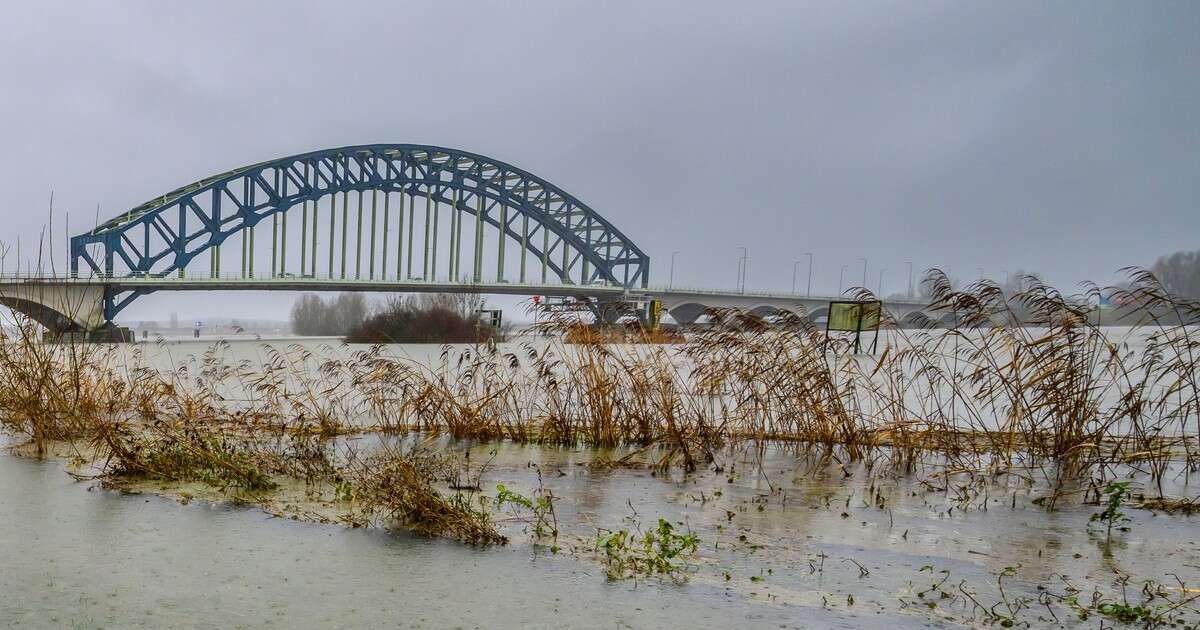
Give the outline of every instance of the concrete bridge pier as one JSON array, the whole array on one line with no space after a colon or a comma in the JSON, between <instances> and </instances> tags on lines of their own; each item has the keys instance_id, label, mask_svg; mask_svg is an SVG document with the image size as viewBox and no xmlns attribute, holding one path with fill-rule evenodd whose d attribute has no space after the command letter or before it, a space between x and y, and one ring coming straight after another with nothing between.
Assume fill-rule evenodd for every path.
<instances>
[{"instance_id":1,"label":"concrete bridge pier","mask_svg":"<svg viewBox=\"0 0 1200 630\"><path fill-rule=\"evenodd\" d=\"M96 343L133 342L133 334L128 328L117 326L105 318L105 285L94 283L74 283L69 281L37 280L0 281L0 304L28 317L46 329L43 338L48 341L74 341Z\"/></svg>"},{"instance_id":2,"label":"concrete bridge pier","mask_svg":"<svg viewBox=\"0 0 1200 630\"><path fill-rule=\"evenodd\" d=\"M57 343L133 343L135 339L134 332L127 327L117 325L108 322L99 328L91 330L47 331L43 337L45 341Z\"/></svg>"}]
</instances>

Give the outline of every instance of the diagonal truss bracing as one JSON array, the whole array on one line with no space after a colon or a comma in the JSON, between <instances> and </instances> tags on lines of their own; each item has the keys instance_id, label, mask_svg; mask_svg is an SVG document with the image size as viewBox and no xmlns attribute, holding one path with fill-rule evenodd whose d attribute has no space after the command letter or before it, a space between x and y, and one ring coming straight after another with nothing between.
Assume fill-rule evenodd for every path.
<instances>
[{"instance_id":1,"label":"diagonal truss bracing","mask_svg":"<svg viewBox=\"0 0 1200 630\"><path fill-rule=\"evenodd\" d=\"M289 209L303 210L292 222L303 230L293 252L300 254L300 273L317 274L318 201L329 200L328 261L329 274L376 274L376 258L396 260L392 270L399 278L401 260L408 260L408 278L413 278L412 246L417 220L424 214L426 261L422 273L436 273L438 228L449 221L449 274L479 282L487 260L500 280L519 269L519 280L580 284L601 281L631 288L647 286L650 258L607 220L566 191L524 170L487 157L453 149L425 145L391 144L354 146L312 152L248 166L201 180L149 201L71 239L71 272L107 276L164 276L183 272L206 251L210 273L220 273L220 244L240 234L244 274L254 275L254 251L271 248L270 278L285 275ZM410 247L403 256L404 240L389 254L388 230L393 223ZM474 222L474 241L462 252L463 221ZM382 254L376 254L376 227L383 214ZM355 216L359 238L346 239ZM364 222L370 221L370 238L363 239ZM335 264L335 244L342 243L340 260ZM446 207L453 211L444 220L438 213ZM526 271L529 260L542 271ZM430 236L433 240L433 259L429 263ZM371 247L364 267L363 247ZM255 241L255 231L270 230ZM398 195L398 207L391 205L392 195ZM520 264L506 258L519 255ZM384 193L382 205L375 193ZM347 257L350 245L357 251ZM358 198L352 207L351 192Z\"/></svg>"}]
</instances>

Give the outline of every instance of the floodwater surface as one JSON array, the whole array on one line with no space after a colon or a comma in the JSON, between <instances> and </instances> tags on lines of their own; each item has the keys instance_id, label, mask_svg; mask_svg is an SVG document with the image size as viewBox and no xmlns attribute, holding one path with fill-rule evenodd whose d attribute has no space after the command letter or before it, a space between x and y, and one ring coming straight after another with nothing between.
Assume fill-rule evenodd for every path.
<instances>
[{"instance_id":1,"label":"floodwater surface","mask_svg":"<svg viewBox=\"0 0 1200 630\"><path fill-rule=\"evenodd\" d=\"M0 466L0 624L16 627L196 627L201 628L276 627L393 627L428 628L561 627L581 628L744 627L860 626L829 611L763 606L706 586L606 581L602 567L522 545L477 549L449 541L424 539L400 533L293 522L271 517L258 510L192 502L187 505L159 497L94 490L64 474L59 463L32 461L3 455Z\"/></svg>"},{"instance_id":2,"label":"floodwater surface","mask_svg":"<svg viewBox=\"0 0 1200 630\"><path fill-rule=\"evenodd\" d=\"M981 494L960 502L909 478L870 475L861 469L832 474L797 469L794 456L774 448L765 454L731 453L723 471L665 478L645 470L588 471L591 452L506 445L473 446L472 460L487 459L480 483L486 495L498 482L525 493L541 482L554 493L561 532L553 550L547 540L535 544L522 521L501 522L511 544L483 549L399 532L290 521L253 508L203 500L177 501L178 492L131 494L102 489L64 474L61 463L0 455L0 619L20 627L254 627L285 624L290 627L689 627L950 627L983 624L988 618L958 592L970 592L985 606L1001 605L1003 596L1032 602L1018 615L1034 625L1097 626L1057 607L1058 623L1035 602L1043 590L1063 594L1067 582L1088 596L1121 597L1121 579L1134 594L1148 578L1172 586L1174 574L1193 588L1200 580L1200 548L1192 535L1199 519L1131 509L1130 528L1110 544L1088 522L1094 506L1074 505L1047 512L1029 492ZM593 541L599 531L652 528L660 517L699 537L700 549L677 581L669 579L609 580ZM945 575L947 596L922 593ZM996 589L998 576L1012 566L1003 595Z\"/></svg>"}]
</instances>

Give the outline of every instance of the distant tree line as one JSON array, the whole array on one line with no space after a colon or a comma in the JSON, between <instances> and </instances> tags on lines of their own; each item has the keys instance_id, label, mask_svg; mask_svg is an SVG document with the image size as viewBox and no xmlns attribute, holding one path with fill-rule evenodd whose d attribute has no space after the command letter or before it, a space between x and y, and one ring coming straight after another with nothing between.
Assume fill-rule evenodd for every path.
<instances>
[{"instance_id":1,"label":"distant tree line","mask_svg":"<svg viewBox=\"0 0 1200 630\"><path fill-rule=\"evenodd\" d=\"M1007 273L1005 279L996 283L1005 294L1010 296L1022 293L1041 281L1041 273L1034 271L1028 271L1018 268L1015 272ZM931 271L926 273L918 280L916 288L917 297L924 300L929 300L932 296L932 291L934 284L934 275ZM956 290L963 290L973 283L967 282L953 276L947 276L950 287ZM905 294L896 294L891 297L897 299L907 297Z\"/></svg>"},{"instance_id":2,"label":"distant tree line","mask_svg":"<svg viewBox=\"0 0 1200 630\"><path fill-rule=\"evenodd\" d=\"M345 338L348 343L474 343L488 340L499 332L480 319L480 310L486 304L481 296L470 294L421 294L415 296L393 297L383 303Z\"/></svg>"},{"instance_id":3,"label":"distant tree line","mask_svg":"<svg viewBox=\"0 0 1200 630\"><path fill-rule=\"evenodd\" d=\"M481 321L481 310L486 304L481 296L469 294L423 294L389 298L372 309L362 295L357 293L343 293L333 298L324 299L314 294L305 294L297 298L290 312L293 334L308 336L342 336L350 343L471 343L491 339L498 331Z\"/></svg>"},{"instance_id":4,"label":"distant tree line","mask_svg":"<svg viewBox=\"0 0 1200 630\"><path fill-rule=\"evenodd\" d=\"M1200 299L1200 251L1180 251L1158 258L1150 270L1167 289L1173 293L1187 298Z\"/></svg>"},{"instance_id":5,"label":"distant tree line","mask_svg":"<svg viewBox=\"0 0 1200 630\"><path fill-rule=\"evenodd\" d=\"M345 336L362 324L368 313L368 306L364 297L358 293L344 293L326 300L315 294L302 294L295 302L291 311L291 325L294 334L308 336Z\"/></svg>"}]
</instances>

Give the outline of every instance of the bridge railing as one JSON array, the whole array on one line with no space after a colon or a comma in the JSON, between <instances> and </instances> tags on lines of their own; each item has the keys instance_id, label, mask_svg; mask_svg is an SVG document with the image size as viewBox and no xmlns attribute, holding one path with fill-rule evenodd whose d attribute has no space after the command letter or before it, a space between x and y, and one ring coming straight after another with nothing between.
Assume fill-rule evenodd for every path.
<instances>
[{"instance_id":1,"label":"bridge railing","mask_svg":"<svg viewBox=\"0 0 1200 630\"><path fill-rule=\"evenodd\" d=\"M644 290L650 295L688 295L742 298L773 300L817 301L851 300L853 296L848 292L840 296L821 295L817 294L809 295L803 293L725 290L675 284L668 286L651 286ZM914 299L889 299L883 298L884 303L897 304L924 305L928 303Z\"/></svg>"},{"instance_id":2,"label":"bridge railing","mask_svg":"<svg viewBox=\"0 0 1200 630\"><path fill-rule=\"evenodd\" d=\"M622 294L632 292L621 284L600 280L587 284L556 283L552 284L499 281L476 281L468 277L454 279L446 275L434 278L426 278L376 274L372 277L365 275L294 274L290 273L262 274L256 275L172 272L168 274L85 274L14 273L0 274L0 284L80 284L85 285L108 284L124 287L162 287L199 285L217 290L222 286L259 286L266 289L274 285L286 285L290 291L295 287L311 286L315 290L360 287L410 287L417 291L428 291L443 288L453 291L477 289L481 292L519 293L533 295L543 292L550 294L586 294L590 292L609 294ZM640 294L641 290L631 291Z\"/></svg>"}]
</instances>

